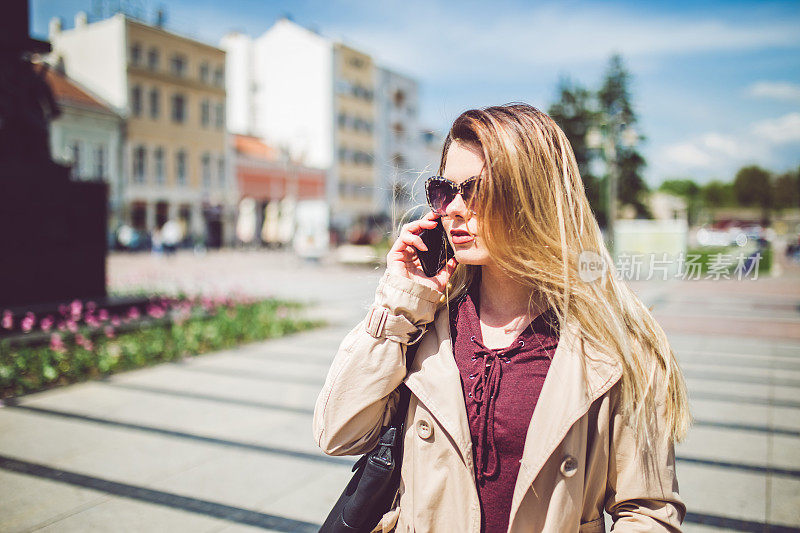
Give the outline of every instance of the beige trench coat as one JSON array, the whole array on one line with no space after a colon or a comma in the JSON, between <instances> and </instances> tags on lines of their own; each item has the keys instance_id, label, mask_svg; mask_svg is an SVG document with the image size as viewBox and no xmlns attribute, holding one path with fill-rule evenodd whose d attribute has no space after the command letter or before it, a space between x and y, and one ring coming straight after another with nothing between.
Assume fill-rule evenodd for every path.
<instances>
[{"instance_id":1,"label":"beige trench coat","mask_svg":"<svg viewBox=\"0 0 800 533\"><path fill-rule=\"evenodd\" d=\"M437 311L442 293L417 282L386 271L379 284L374 303L366 317L342 340L314 409L313 430L317 444L329 455L363 454L375 446L382 426L390 420L399 394L394 390L404 381L412 392L407 418L399 495L392 510L385 515L376 531L479 533L481 518L473 467L472 444L459 372L453 356L447 309ZM575 327L569 323L562 333L528 430L510 511L509 532L604 532L603 509L612 516L615 531L679 531L686 510L678 493L673 442L663 433L653 447L651 476L646 476L632 433L619 414L620 365L604 353L588 352L585 377ZM404 357L408 344L420 343L412 366L407 374ZM663 422L663 400L659 406L659 419Z\"/></svg>"}]
</instances>

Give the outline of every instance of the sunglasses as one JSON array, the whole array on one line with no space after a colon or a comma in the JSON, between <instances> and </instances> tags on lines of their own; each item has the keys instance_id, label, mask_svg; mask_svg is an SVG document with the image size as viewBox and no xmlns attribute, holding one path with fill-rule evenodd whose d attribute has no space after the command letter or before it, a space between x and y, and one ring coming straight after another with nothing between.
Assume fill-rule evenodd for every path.
<instances>
[{"instance_id":1,"label":"sunglasses","mask_svg":"<svg viewBox=\"0 0 800 533\"><path fill-rule=\"evenodd\" d=\"M475 176L471 177L459 184L441 176L432 176L426 181L425 188L428 203L433 212L441 216L446 216L446 207L455 199L456 195L460 194L470 210L474 215L476 211L472 205L472 201L478 189L478 185L480 176Z\"/></svg>"}]
</instances>

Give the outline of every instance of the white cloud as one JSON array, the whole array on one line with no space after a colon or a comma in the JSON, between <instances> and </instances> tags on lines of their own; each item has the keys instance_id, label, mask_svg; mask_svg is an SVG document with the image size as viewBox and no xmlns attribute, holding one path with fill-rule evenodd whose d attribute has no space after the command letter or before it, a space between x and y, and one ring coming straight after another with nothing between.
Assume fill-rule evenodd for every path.
<instances>
[{"instance_id":1,"label":"white cloud","mask_svg":"<svg viewBox=\"0 0 800 533\"><path fill-rule=\"evenodd\" d=\"M703 169L713 166L714 158L698 145L692 142L683 142L670 145L665 147L662 152L661 158L683 168L692 169L700 168Z\"/></svg>"},{"instance_id":2,"label":"white cloud","mask_svg":"<svg viewBox=\"0 0 800 533\"><path fill-rule=\"evenodd\" d=\"M591 62L605 61L611 52L618 51L633 59L657 55L728 50L756 49L773 46L796 46L800 44L800 35L792 21L763 23L751 22L737 24L715 19L696 19L674 15L646 16L606 4L600 5L548 4L522 8L486 10L483 6L473 11L468 3L449 9L439 4L413 1L381 3L375 8L364 5L357 22L349 21L339 27L329 27L331 36L344 36L365 47L389 64L418 75L479 80L482 76L493 81L516 79L528 80L536 76L536 68L564 69Z\"/></svg>"},{"instance_id":3,"label":"white cloud","mask_svg":"<svg viewBox=\"0 0 800 533\"><path fill-rule=\"evenodd\" d=\"M658 148L651 158L649 166L657 182L665 178L687 175L693 176L701 180L712 177L726 178L733 175L740 167L749 164L759 164L767 168L785 163L785 154L781 155L782 149L800 143L800 113L795 112L773 119L766 119L751 124L748 129L739 134L728 134L716 132L709 132L690 139Z\"/></svg>"},{"instance_id":4,"label":"white cloud","mask_svg":"<svg viewBox=\"0 0 800 533\"><path fill-rule=\"evenodd\" d=\"M656 157L656 166L662 164L668 168L674 173L677 169L688 172L697 171L711 171L726 167L732 163L738 164L759 159L768 156L770 150L762 143L754 143L751 139L741 138L715 132L710 132L697 137L691 140L665 146Z\"/></svg>"},{"instance_id":5,"label":"white cloud","mask_svg":"<svg viewBox=\"0 0 800 533\"><path fill-rule=\"evenodd\" d=\"M790 82L768 81L760 81L750 85L747 89L747 94L754 97L766 98L780 100L796 102L800 102L800 85Z\"/></svg>"},{"instance_id":6,"label":"white cloud","mask_svg":"<svg viewBox=\"0 0 800 533\"><path fill-rule=\"evenodd\" d=\"M772 143L781 144L800 142L800 113L793 112L776 119L763 120L753 125L753 129L754 133Z\"/></svg>"}]
</instances>

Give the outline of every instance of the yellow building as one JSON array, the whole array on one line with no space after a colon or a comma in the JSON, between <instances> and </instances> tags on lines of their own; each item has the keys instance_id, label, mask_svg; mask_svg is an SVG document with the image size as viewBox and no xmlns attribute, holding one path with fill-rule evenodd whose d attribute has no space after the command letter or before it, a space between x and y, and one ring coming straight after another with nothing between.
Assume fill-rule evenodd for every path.
<instances>
[{"instance_id":1,"label":"yellow building","mask_svg":"<svg viewBox=\"0 0 800 533\"><path fill-rule=\"evenodd\" d=\"M187 238L203 239L211 247L232 242L236 185L229 172L226 157L225 104L225 52L218 48L141 22L121 14L89 24L84 14L77 14L74 29L62 30L57 21L51 23L50 39L53 46L53 60L61 62L66 73L114 105L126 119L122 158L123 162L123 205L121 218L134 228L152 232L170 219L183 220Z\"/></svg>"},{"instance_id":2,"label":"yellow building","mask_svg":"<svg viewBox=\"0 0 800 533\"><path fill-rule=\"evenodd\" d=\"M338 179L338 192L335 203L339 211L362 215L374 214L376 209L375 134L376 113L375 98L375 66L370 56L340 43L335 43L334 48L335 108L337 115L335 135L338 152L336 172Z\"/></svg>"}]
</instances>

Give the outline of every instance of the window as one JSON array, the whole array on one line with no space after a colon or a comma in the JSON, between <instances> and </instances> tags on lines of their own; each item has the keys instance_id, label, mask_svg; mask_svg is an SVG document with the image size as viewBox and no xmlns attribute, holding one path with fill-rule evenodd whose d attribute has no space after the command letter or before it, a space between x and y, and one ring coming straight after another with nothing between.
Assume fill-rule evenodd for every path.
<instances>
[{"instance_id":1,"label":"window","mask_svg":"<svg viewBox=\"0 0 800 533\"><path fill-rule=\"evenodd\" d=\"M220 156L218 160L218 174L217 172L219 186L224 187L226 183L226 175L225 160L224 156Z\"/></svg>"},{"instance_id":2,"label":"window","mask_svg":"<svg viewBox=\"0 0 800 533\"><path fill-rule=\"evenodd\" d=\"M351 93L354 97L363 99L369 101L373 100L373 91L362 86L358 85L351 86Z\"/></svg>"},{"instance_id":3,"label":"window","mask_svg":"<svg viewBox=\"0 0 800 533\"><path fill-rule=\"evenodd\" d=\"M185 150L180 150L176 155L176 180L179 185L185 185L187 181L187 158Z\"/></svg>"},{"instance_id":4,"label":"window","mask_svg":"<svg viewBox=\"0 0 800 533\"><path fill-rule=\"evenodd\" d=\"M137 66L139 65L142 59L142 46L138 43L134 43L130 49L130 61L132 65Z\"/></svg>"},{"instance_id":5,"label":"window","mask_svg":"<svg viewBox=\"0 0 800 533\"><path fill-rule=\"evenodd\" d=\"M207 62L203 62L200 66L200 80L204 83L209 83L210 68L208 63Z\"/></svg>"},{"instance_id":6,"label":"window","mask_svg":"<svg viewBox=\"0 0 800 533\"><path fill-rule=\"evenodd\" d=\"M102 180L106 178L106 152L104 144L98 144L95 148L95 158L94 156L95 167L94 171L95 175L94 177Z\"/></svg>"},{"instance_id":7,"label":"window","mask_svg":"<svg viewBox=\"0 0 800 533\"><path fill-rule=\"evenodd\" d=\"M395 91L393 98L395 107L397 108L401 108L404 104L406 100L406 96L404 92L399 89Z\"/></svg>"},{"instance_id":8,"label":"window","mask_svg":"<svg viewBox=\"0 0 800 533\"><path fill-rule=\"evenodd\" d=\"M347 117L344 113L340 113L338 116L338 124L340 128L342 128L346 127L347 123Z\"/></svg>"},{"instance_id":9,"label":"window","mask_svg":"<svg viewBox=\"0 0 800 533\"><path fill-rule=\"evenodd\" d=\"M156 182L159 184L165 184L165 178L164 155L163 148L159 147L154 151L154 170Z\"/></svg>"},{"instance_id":10,"label":"window","mask_svg":"<svg viewBox=\"0 0 800 533\"><path fill-rule=\"evenodd\" d=\"M147 65L150 70L158 70L160 61L160 55L158 49L154 48L149 48L147 56Z\"/></svg>"},{"instance_id":11,"label":"window","mask_svg":"<svg viewBox=\"0 0 800 533\"><path fill-rule=\"evenodd\" d=\"M176 54L172 56L171 63L171 72L176 76L182 77L185 75L186 65L186 58L182 55Z\"/></svg>"},{"instance_id":12,"label":"window","mask_svg":"<svg viewBox=\"0 0 800 533\"><path fill-rule=\"evenodd\" d=\"M346 94L352 92L352 87L348 81L344 80L337 80L335 84L335 89L338 94Z\"/></svg>"},{"instance_id":13,"label":"window","mask_svg":"<svg viewBox=\"0 0 800 533\"><path fill-rule=\"evenodd\" d=\"M216 129L223 129L225 124L225 120L224 105L221 103L216 103Z\"/></svg>"},{"instance_id":14,"label":"window","mask_svg":"<svg viewBox=\"0 0 800 533\"><path fill-rule=\"evenodd\" d=\"M210 188L211 184L211 158L209 154L203 154L201 163L202 165L202 182L204 188Z\"/></svg>"},{"instance_id":15,"label":"window","mask_svg":"<svg viewBox=\"0 0 800 533\"><path fill-rule=\"evenodd\" d=\"M133 160L133 179L134 183L145 183L146 167L146 150L144 146L139 146L134 149Z\"/></svg>"},{"instance_id":16,"label":"window","mask_svg":"<svg viewBox=\"0 0 800 533\"><path fill-rule=\"evenodd\" d=\"M221 87L224 86L225 81L224 76L224 68L220 66L215 69L214 74L214 82L217 86Z\"/></svg>"},{"instance_id":17,"label":"window","mask_svg":"<svg viewBox=\"0 0 800 533\"><path fill-rule=\"evenodd\" d=\"M131 90L131 111L134 117L140 117L142 110L142 90L140 86L136 85Z\"/></svg>"},{"instance_id":18,"label":"window","mask_svg":"<svg viewBox=\"0 0 800 533\"><path fill-rule=\"evenodd\" d=\"M71 177L74 179L80 179L81 175L81 171L80 167L81 163L81 154L80 145L78 141L76 141L71 144L70 149L71 163L72 161L71 172Z\"/></svg>"},{"instance_id":19,"label":"window","mask_svg":"<svg viewBox=\"0 0 800 533\"><path fill-rule=\"evenodd\" d=\"M150 118L155 119L159 118L160 112L160 91L156 88L152 88L149 93L149 104Z\"/></svg>"},{"instance_id":20,"label":"window","mask_svg":"<svg viewBox=\"0 0 800 533\"><path fill-rule=\"evenodd\" d=\"M349 65L350 65L355 68L359 69L364 67L366 63L364 59L361 58L356 56L352 56L348 61Z\"/></svg>"},{"instance_id":21,"label":"window","mask_svg":"<svg viewBox=\"0 0 800 533\"><path fill-rule=\"evenodd\" d=\"M168 221L169 217L169 202L165 201L160 201L155 203L155 210L156 226L160 228Z\"/></svg>"},{"instance_id":22,"label":"window","mask_svg":"<svg viewBox=\"0 0 800 533\"><path fill-rule=\"evenodd\" d=\"M186 100L183 94L175 94L172 98L172 118L173 122L177 123L181 123L185 122L186 118Z\"/></svg>"},{"instance_id":23,"label":"window","mask_svg":"<svg viewBox=\"0 0 800 533\"><path fill-rule=\"evenodd\" d=\"M204 127L209 126L211 119L210 115L211 113L211 109L210 102L205 98L201 103L201 125Z\"/></svg>"},{"instance_id":24,"label":"window","mask_svg":"<svg viewBox=\"0 0 800 533\"><path fill-rule=\"evenodd\" d=\"M396 141L401 141L405 139L405 129L402 123L397 122L392 127L394 135Z\"/></svg>"},{"instance_id":25,"label":"window","mask_svg":"<svg viewBox=\"0 0 800 533\"><path fill-rule=\"evenodd\" d=\"M136 201L131 204L131 225L138 230L143 230L146 228L147 208L146 202Z\"/></svg>"}]
</instances>

